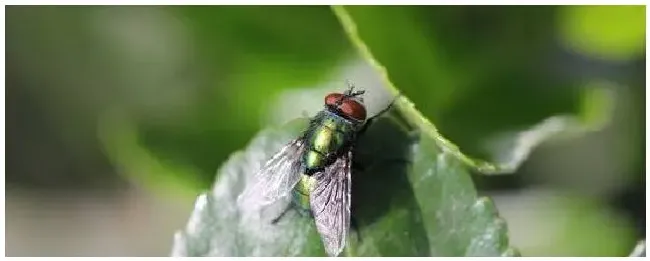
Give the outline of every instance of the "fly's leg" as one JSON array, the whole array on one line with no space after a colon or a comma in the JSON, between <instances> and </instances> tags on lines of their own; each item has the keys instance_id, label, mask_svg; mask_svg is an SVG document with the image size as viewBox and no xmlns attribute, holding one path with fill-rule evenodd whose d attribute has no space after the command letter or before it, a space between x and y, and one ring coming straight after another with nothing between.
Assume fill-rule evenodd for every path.
<instances>
[{"instance_id":1,"label":"fly's leg","mask_svg":"<svg viewBox=\"0 0 650 261\"><path fill-rule=\"evenodd\" d=\"M271 224L276 225L289 211L290 209L291 211L292 206L290 203L278 216L271 221Z\"/></svg>"},{"instance_id":2,"label":"fly's leg","mask_svg":"<svg viewBox=\"0 0 650 261\"><path fill-rule=\"evenodd\" d=\"M365 133L368 128L377 118L381 116L387 112L391 109L395 102L400 96L399 94L398 96L394 98L388 106L373 116L368 119L367 119L365 124L359 132L359 134L361 134Z\"/></svg>"}]
</instances>

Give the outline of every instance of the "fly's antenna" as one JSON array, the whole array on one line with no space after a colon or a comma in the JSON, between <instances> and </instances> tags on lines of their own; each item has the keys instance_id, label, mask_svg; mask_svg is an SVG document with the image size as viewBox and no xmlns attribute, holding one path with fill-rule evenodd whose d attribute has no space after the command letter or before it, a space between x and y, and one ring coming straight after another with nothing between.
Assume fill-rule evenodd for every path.
<instances>
[{"instance_id":1,"label":"fly's antenna","mask_svg":"<svg viewBox=\"0 0 650 261\"><path fill-rule=\"evenodd\" d=\"M360 102L364 102L363 101L362 95L366 92L364 90L356 91L357 92L354 91L355 87L353 83L348 79L346 79L346 84L348 85L348 89L344 92L342 96L338 99L336 103L337 105L341 105L342 104L344 99L350 98L354 98L358 99Z\"/></svg>"},{"instance_id":2,"label":"fly's antenna","mask_svg":"<svg viewBox=\"0 0 650 261\"><path fill-rule=\"evenodd\" d=\"M365 92L365 90L361 90L356 92L355 92L349 95L350 96L352 97L359 96L363 95Z\"/></svg>"},{"instance_id":3,"label":"fly's antenna","mask_svg":"<svg viewBox=\"0 0 650 261\"><path fill-rule=\"evenodd\" d=\"M348 79L346 79L346 84L348 85L348 89L345 91L344 95L347 96L352 96L354 88L355 88L354 84Z\"/></svg>"},{"instance_id":4,"label":"fly's antenna","mask_svg":"<svg viewBox=\"0 0 650 261\"><path fill-rule=\"evenodd\" d=\"M354 88L355 88L354 84L349 80L346 80L347 86L348 84L348 89L344 94L345 96L350 97L354 97L359 96L365 93L365 91L363 90L358 91L354 92Z\"/></svg>"}]
</instances>

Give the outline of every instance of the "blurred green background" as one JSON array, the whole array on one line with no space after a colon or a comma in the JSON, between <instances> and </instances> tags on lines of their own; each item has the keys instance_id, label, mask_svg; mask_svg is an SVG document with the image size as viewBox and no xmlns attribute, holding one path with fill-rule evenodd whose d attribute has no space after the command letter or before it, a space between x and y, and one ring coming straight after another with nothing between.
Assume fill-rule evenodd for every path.
<instances>
[{"instance_id":1,"label":"blurred green background","mask_svg":"<svg viewBox=\"0 0 650 261\"><path fill-rule=\"evenodd\" d=\"M211 185L216 170L231 153L242 148L258 130L319 109L325 93L343 89L347 78L370 93L369 111L378 111L387 98L378 75L359 57L329 7L238 6L148 7L100 7L10 6L6 8L6 99L7 103L6 254L10 256L168 256L174 231L184 226L196 195ZM502 133L523 130L552 115L573 113L588 121L594 108L602 105L584 93L593 88L609 89L616 104L606 127L576 138L542 145L514 175L494 177L474 176L481 193L492 197L508 224L512 242L526 256L627 256L637 238L645 237L645 170L644 166L645 84L645 6L469 6L389 7L355 6L348 10L359 26L360 34L378 60L387 68L394 84L451 140L469 155L489 159L489 142Z\"/></svg>"}]
</instances>

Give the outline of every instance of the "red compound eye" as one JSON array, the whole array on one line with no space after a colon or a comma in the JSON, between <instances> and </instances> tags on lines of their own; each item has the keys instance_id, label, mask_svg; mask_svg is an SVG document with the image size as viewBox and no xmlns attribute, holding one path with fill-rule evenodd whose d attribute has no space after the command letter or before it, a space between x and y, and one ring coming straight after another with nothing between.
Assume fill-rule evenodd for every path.
<instances>
[{"instance_id":1,"label":"red compound eye","mask_svg":"<svg viewBox=\"0 0 650 261\"><path fill-rule=\"evenodd\" d=\"M338 93L330 93L332 94L328 94L325 98L325 104L329 106L335 106L335 108L337 104L336 103L345 95Z\"/></svg>"},{"instance_id":2,"label":"red compound eye","mask_svg":"<svg viewBox=\"0 0 650 261\"><path fill-rule=\"evenodd\" d=\"M344 115L349 117L360 121L364 121L366 118L366 110L364 106L360 103L355 100L351 99L344 99L342 103L339 107L339 109Z\"/></svg>"}]
</instances>

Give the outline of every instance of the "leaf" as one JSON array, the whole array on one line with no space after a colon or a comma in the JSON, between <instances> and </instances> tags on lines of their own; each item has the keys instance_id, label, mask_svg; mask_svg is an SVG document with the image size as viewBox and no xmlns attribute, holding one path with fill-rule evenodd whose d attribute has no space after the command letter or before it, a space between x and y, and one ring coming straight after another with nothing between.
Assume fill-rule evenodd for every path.
<instances>
[{"instance_id":1,"label":"leaf","mask_svg":"<svg viewBox=\"0 0 650 261\"><path fill-rule=\"evenodd\" d=\"M441 150L436 141L406 123L402 118L401 108L408 104L405 98L397 99L395 108L371 126L366 134L359 139L354 155L353 190L353 214L360 228L359 233L352 233L348 246L344 252L345 256L484 256L517 255L517 250L508 247L507 227L504 221L498 217L496 209L491 200L478 197L471 180L467 166L452 153ZM295 214L287 214L276 226L269 223L283 209L285 202L274 205L263 212L238 207L235 201L247 181L271 155L291 139L297 136L306 125L307 119L302 118L278 129L267 129L258 134L244 151L236 153L219 170L214 188L197 199L195 208L185 230L177 233L172 254L176 256L321 256L325 254L319 237L311 220Z\"/></svg>"}]
</instances>

